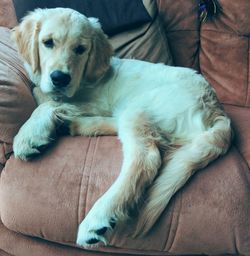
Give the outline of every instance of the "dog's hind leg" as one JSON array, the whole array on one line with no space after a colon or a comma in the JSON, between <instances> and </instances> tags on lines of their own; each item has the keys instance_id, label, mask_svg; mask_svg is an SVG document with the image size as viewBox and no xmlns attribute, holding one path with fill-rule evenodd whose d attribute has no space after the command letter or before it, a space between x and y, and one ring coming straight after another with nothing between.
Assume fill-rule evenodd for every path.
<instances>
[{"instance_id":1,"label":"dog's hind leg","mask_svg":"<svg viewBox=\"0 0 250 256\"><path fill-rule=\"evenodd\" d=\"M101 241L106 243L106 239L104 235L107 230L111 230L115 222L126 218L129 210L139 199L146 186L150 184L154 179L161 164L161 158L157 144L160 139L160 136L157 131L152 130L152 126L147 116L142 113L130 117L123 116L120 120L118 129L120 139L123 145L124 160L120 175L107 192L100 198L97 201L87 215L79 227L77 241L78 244L86 247Z\"/></svg>"},{"instance_id":2,"label":"dog's hind leg","mask_svg":"<svg viewBox=\"0 0 250 256\"><path fill-rule=\"evenodd\" d=\"M230 144L231 136L230 120L223 116L219 116L212 127L206 131L202 132L189 142L175 150L168 158L166 164L164 163L162 168L159 172L159 176L155 180L153 184L146 193L147 195L144 207L141 212L134 236L138 236L145 235L150 229L156 221L163 211L176 191L181 188L195 171L206 166L210 162L226 152Z\"/></svg>"}]
</instances>

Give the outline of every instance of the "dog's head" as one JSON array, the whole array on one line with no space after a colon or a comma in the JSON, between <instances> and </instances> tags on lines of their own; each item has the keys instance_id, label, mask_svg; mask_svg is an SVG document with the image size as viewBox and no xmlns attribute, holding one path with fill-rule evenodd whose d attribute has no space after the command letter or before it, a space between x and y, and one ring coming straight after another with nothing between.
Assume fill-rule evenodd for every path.
<instances>
[{"instance_id":1,"label":"dog's head","mask_svg":"<svg viewBox=\"0 0 250 256\"><path fill-rule=\"evenodd\" d=\"M112 49L97 19L93 18L88 18L74 10L63 8L56 8L54 9L38 9L26 16L18 26L13 29L13 36L15 40L20 54L23 58L30 76L34 83L40 86L41 90L45 93L59 93L69 97L73 96L82 83L93 83L102 77L109 68Z\"/></svg>"}]
</instances>

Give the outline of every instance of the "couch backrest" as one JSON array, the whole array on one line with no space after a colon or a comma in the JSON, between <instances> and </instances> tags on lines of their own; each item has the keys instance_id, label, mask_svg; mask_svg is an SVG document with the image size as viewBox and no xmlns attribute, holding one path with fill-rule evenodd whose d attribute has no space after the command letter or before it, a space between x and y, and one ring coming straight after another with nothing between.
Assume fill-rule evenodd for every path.
<instances>
[{"instance_id":1,"label":"couch backrest","mask_svg":"<svg viewBox=\"0 0 250 256\"><path fill-rule=\"evenodd\" d=\"M162 21L164 25L173 59L175 65L180 66L191 67L199 71L199 34L200 24L198 14L198 1L190 0L157 0L159 13Z\"/></svg>"},{"instance_id":2,"label":"couch backrest","mask_svg":"<svg viewBox=\"0 0 250 256\"><path fill-rule=\"evenodd\" d=\"M218 0L222 7L222 13L212 20L208 20L206 23L200 24L198 12L198 0L157 0L159 12L164 25L169 42L170 49L173 56L174 64L180 66L191 67L202 72L216 90L219 98L222 103L250 107L250 81L249 76L250 72L249 63L250 9L250 0L244 0L233 1L223 0ZM0 25L10 27L14 26L16 22L16 18L13 12L13 5L11 0L1 0L0 5Z\"/></svg>"},{"instance_id":3,"label":"couch backrest","mask_svg":"<svg viewBox=\"0 0 250 256\"><path fill-rule=\"evenodd\" d=\"M249 59L250 55L249 50L250 22L250 0L244 0L231 1L225 0L218 0L222 8L222 12L215 18L204 23L200 24L198 14L198 1L190 0L158 0L159 11L162 18L169 41L170 49L173 55L174 62L176 65L192 67L201 71L216 90L220 101L227 104L250 107L250 81L249 77L250 71Z\"/></svg>"},{"instance_id":4,"label":"couch backrest","mask_svg":"<svg viewBox=\"0 0 250 256\"><path fill-rule=\"evenodd\" d=\"M250 0L238 0L236 1L220 0L223 12L216 19L211 22L205 23L201 28L200 67L202 72L212 84L216 90L219 97L222 102L234 105L250 107L250 86L249 76L250 72L249 63L249 59L250 55L249 51L250 21Z\"/></svg>"}]
</instances>

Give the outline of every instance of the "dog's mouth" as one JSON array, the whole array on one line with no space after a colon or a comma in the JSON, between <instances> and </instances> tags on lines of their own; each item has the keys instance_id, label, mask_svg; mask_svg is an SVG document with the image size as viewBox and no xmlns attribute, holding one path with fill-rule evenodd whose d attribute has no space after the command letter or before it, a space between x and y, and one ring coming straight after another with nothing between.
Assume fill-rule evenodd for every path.
<instances>
[{"instance_id":1,"label":"dog's mouth","mask_svg":"<svg viewBox=\"0 0 250 256\"><path fill-rule=\"evenodd\" d=\"M72 86L68 85L66 87L62 87L58 88L59 87L52 86L50 93L50 95L53 97L51 98L58 99L64 99L71 98L74 94L74 88L73 90Z\"/></svg>"},{"instance_id":2,"label":"dog's mouth","mask_svg":"<svg viewBox=\"0 0 250 256\"><path fill-rule=\"evenodd\" d=\"M66 94L65 93L61 93L63 92L58 90L54 90L49 93L49 94L51 98L55 101L64 101L68 98Z\"/></svg>"}]
</instances>

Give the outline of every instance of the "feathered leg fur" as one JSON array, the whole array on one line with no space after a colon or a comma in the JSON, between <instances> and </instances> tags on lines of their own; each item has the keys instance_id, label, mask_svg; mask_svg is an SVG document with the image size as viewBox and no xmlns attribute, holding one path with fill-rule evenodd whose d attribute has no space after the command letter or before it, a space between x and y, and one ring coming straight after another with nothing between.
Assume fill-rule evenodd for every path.
<instances>
[{"instance_id":1,"label":"feathered leg fur","mask_svg":"<svg viewBox=\"0 0 250 256\"><path fill-rule=\"evenodd\" d=\"M210 162L215 159L220 155L225 153L229 147L231 136L230 122L228 118L220 116L211 128L198 135L194 139L175 150L168 158L167 162L165 163L160 171L159 175L155 180L147 192L147 198L143 208L140 212L139 222L133 236L144 235L148 232L165 208L176 191L180 189L195 171L206 166Z\"/></svg>"}]
</instances>

